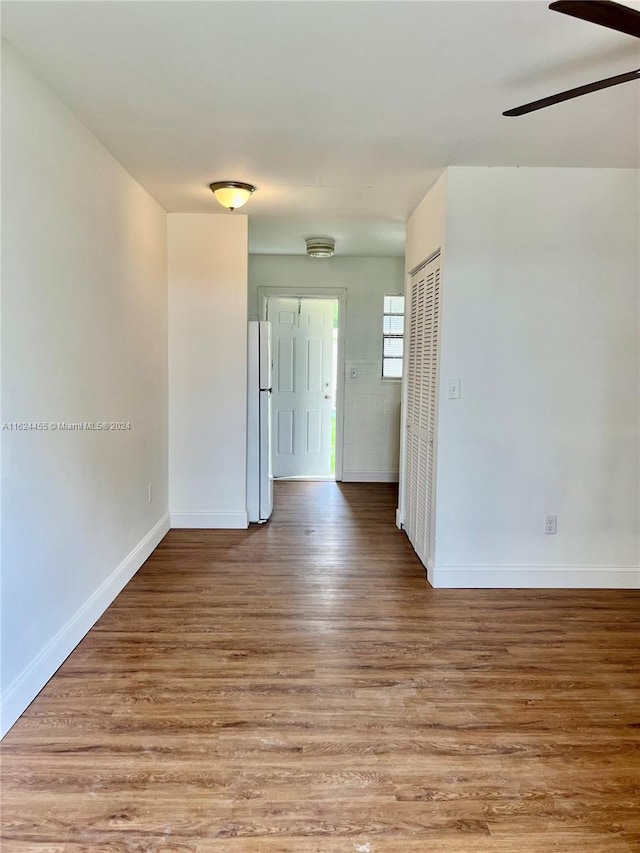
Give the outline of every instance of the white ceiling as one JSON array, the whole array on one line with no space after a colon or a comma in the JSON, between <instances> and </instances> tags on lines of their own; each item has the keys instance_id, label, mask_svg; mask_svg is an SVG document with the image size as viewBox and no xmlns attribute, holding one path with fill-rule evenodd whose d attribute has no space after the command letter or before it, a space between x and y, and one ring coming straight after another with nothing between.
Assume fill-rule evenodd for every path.
<instances>
[{"instance_id":1,"label":"white ceiling","mask_svg":"<svg viewBox=\"0 0 640 853\"><path fill-rule=\"evenodd\" d=\"M256 183L258 190L249 202L251 252L304 253L304 236L335 235L338 254L403 254L405 220L445 165L638 167L640 84L630 83L519 118L503 118L500 112L521 103L638 67L638 40L548 10L545 2L404 2L400 0L337 2L213 2L127 2L26 2L7 0L2 3L3 35L167 211L216 212L216 204L207 186L212 180L233 179Z\"/></svg>"}]
</instances>

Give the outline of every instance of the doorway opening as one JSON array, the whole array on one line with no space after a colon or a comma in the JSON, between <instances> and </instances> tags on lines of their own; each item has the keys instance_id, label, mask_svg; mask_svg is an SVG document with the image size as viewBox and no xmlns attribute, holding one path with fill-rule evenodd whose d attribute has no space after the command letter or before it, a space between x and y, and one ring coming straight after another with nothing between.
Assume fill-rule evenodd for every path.
<instances>
[{"instance_id":1,"label":"doorway opening","mask_svg":"<svg viewBox=\"0 0 640 853\"><path fill-rule=\"evenodd\" d=\"M272 470L274 479L337 479L338 418L339 396L340 298L309 295L269 294L265 300L265 317L271 322L273 379L271 400Z\"/></svg>"}]
</instances>

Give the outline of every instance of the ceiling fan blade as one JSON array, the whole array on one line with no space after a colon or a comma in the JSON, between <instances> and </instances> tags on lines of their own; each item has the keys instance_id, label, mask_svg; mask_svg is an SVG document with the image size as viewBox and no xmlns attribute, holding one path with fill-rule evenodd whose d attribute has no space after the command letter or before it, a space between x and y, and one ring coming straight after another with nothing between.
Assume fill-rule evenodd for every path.
<instances>
[{"instance_id":1,"label":"ceiling fan blade","mask_svg":"<svg viewBox=\"0 0 640 853\"><path fill-rule=\"evenodd\" d=\"M590 22L604 26L635 37L640 37L640 12L631 8L609 0L557 0L549 5L550 9Z\"/></svg>"},{"instance_id":2,"label":"ceiling fan blade","mask_svg":"<svg viewBox=\"0 0 640 853\"><path fill-rule=\"evenodd\" d=\"M529 103L503 112L503 116L518 116L541 109L568 100L606 88L634 80L640 79L640 68L631 72L604 79L599 81L572 89L544 98Z\"/></svg>"}]
</instances>

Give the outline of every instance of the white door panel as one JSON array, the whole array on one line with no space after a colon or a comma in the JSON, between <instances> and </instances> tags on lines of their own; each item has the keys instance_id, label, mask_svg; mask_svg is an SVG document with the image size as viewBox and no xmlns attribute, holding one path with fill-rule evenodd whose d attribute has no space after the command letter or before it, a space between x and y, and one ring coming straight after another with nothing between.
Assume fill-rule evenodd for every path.
<instances>
[{"instance_id":1,"label":"white door panel","mask_svg":"<svg viewBox=\"0 0 640 853\"><path fill-rule=\"evenodd\" d=\"M277 392L290 392L295 393L295 377L294 373L295 365L295 338L292 336L283 336L276 339L277 354L277 358L275 366L276 382L274 387Z\"/></svg>"},{"instance_id":2,"label":"white door panel","mask_svg":"<svg viewBox=\"0 0 640 853\"><path fill-rule=\"evenodd\" d=\"M331 475L331 427L333 386L333 328L334 300L308 298L270 297L268 304L268 317L272 324L273 370L273 392L272 401L274 430L273 451L273 473L275 477Z\"/></svg>"},{"instance_id":3,"label":"white door panel","mask_svg":"<svg viewBox=\"0 0 640 853\"><path fill-rule=\"evenodd\" d=\"M276 445L275 449L276 455L284 456L293 454L294 450L293 442L294 428L294 418L295 414L293 410L288 410L280 409L276 414Z\"/></svg>"}]
</instances>

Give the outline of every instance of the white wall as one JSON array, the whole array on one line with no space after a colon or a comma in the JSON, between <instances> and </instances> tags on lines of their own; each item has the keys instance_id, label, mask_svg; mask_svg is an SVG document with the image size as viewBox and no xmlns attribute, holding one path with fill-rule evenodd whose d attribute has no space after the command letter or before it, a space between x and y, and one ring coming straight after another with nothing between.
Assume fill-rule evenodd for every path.
<instances>
[{"instance_id":1,"label":"white wall","mask_svg":"<svg viewBox=\"0 0 640 853\"><path fill-rule=\"evenodd\" d=\"M303 256L251 255L249 261L249 315L258 319L257 287L279 287L300 289L300 293L316 291L320 288L344 288L347 292L347 306L345 322L345 381L343 467L343 480L394 481L398 478L400 382L381 379L383 295L404 292L403 258L334 257L330 259L315 259ZM357 379L350 379L350 367L357 367Z\"/></svg>"},{"instance_id":2,"label":"white wall","mask_svg":"<svg viewBox=\"0 0 640 853\"><path fill-rule=\"evenodd\" d=\"M167 306L165 213L7 46L3 45L2 72L3 131L2 140L3 311L2 318L2 422L130 421L130 431L2 431L2 652L3 732L15 720L155 546L168 527L167 472ZM148 484L153 483L153 502L148 504Z\"/></svg>"},{"instance_id":3,"label":"white wall","mask_svg":"<svg viewBox=\"0 0 640 853\"><path fill-rule=\"evenodd\" d=\"M405 267L407 273L414 269L437 250L441 248L443 260L446 234L448 169L440 177L407 220Z\"/></svg>"},{"instance_id":4,"label":"white wall","mask_svg":"<svg viewBox=\"0 0 640 853\"><path fill-rule=\"evenodd\" d=\"M246 469L247 263L248 255L247 216L234 214L168 214L170 328L169 333L169 368L170 500L171 522L173 527L246 527Z\"/></svg>"},{"instance_id":5,"label":"white wall","mask_svg":"<svg viewBox=\"0 0 640 853\"><path fill-rule=\"evenodd\" d=\"M639 354L638 345L638 208L637 173L631 170L450 168L447 184L447 247L444 273L440 387L449 378L461 379L461 399L452 401L441 396L439 418L436 521L436 561L433 582L439 586L640 586L639 556L638 437ZM543 520L546 513L558 515L557 535L544 535Z\"/></svg>"}]
</instances>

